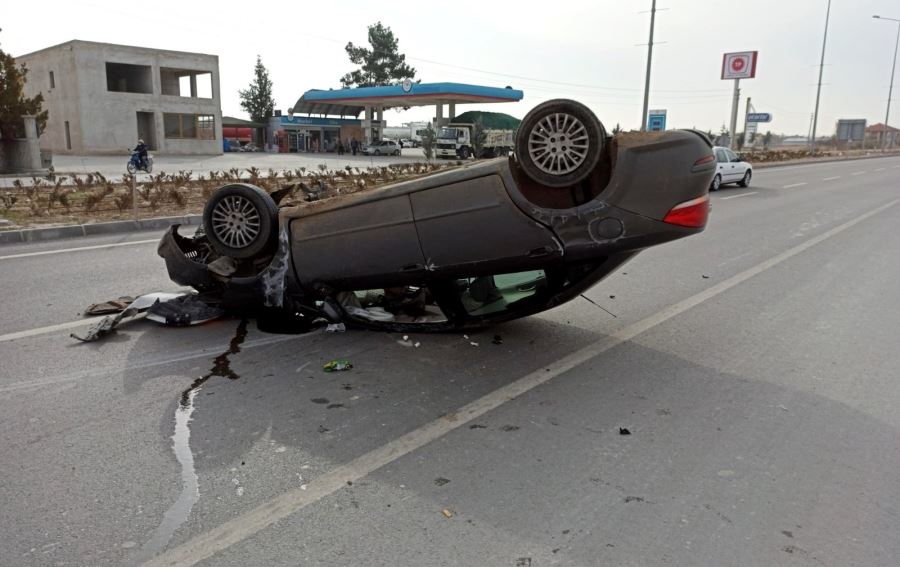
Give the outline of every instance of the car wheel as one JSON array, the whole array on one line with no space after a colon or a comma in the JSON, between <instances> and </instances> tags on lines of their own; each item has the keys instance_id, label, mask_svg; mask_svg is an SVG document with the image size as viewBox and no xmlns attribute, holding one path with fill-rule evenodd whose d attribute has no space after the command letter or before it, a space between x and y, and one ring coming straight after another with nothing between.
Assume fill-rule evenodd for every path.
<instances>
[{"instance_id":1,"label":"car wheel","mask_svg":"<svg viewBox=\"0 0 900 567\"><path fill-rule=\"evenodd\" d=\"M399 150L396 150L395 155L396 156L400 156L401 154L401 150L397 149Z\"/></svg>"},{"instance_id":2,"label":"car wheel","mask_svg":"<svg viewBox=\"0 0 900 567\"><path fill-rule=\"evenodd\" d=\"M252 185L237 183L223 186L213 193L206 205L203 214L203 221L207 236L212 246L219 254L239 259L254 257L268 250L277 240L277 206L272 198L264 191Z\"/></svg>"},{"instance_id":3,"label":"car wheel","mask_svg":"<svg viewBox=\"0 0 900 567\"><path fill-rule=\"evenodd\" d=\"M606 137L605 129L590 109L580 103L565 99L554 99L538 105L527 114L518 130L516 140L516 155L520 166L531 179L549 187L564 187L573 185L587 178L599 163Z\"/></svg>"},{"instance_id":4,"label":"car wheel","mask_svg":"<svg viewBox=\"0 0 900 567\"><path fill-rule=\"evenodd\" d=\"M711 183L710 187L710 191L717 191L721 186L721 176L718 174L716 174Z\"/></svg>"},{"instance_id":5,"label":"car wheel","mask_svg":"<svg viewBox=\"0 0 900 567\"><path fill-rule=\"evenodd\" d=\"M380 156L380 150L378 150L376 149L373 153L373 155L378 156Z\"/></svg>"},{"instance_id":6,"label":"car wheel","mask_svg":"<svg viewBox=\"0 0 900 567\"><path fill-rule=\"evenodd\" d=\"M127 171L128 173L133 175L136 171L136 167L133 161L129 161L126 166Z\"/></svg>"},{"instance_id":7,"label":"car wheel","mask_svg":"<svg viewBox=\"0 0 900 567\"><path fill-rule=\"evenodd\" d=\"M738 184L741 187L748 187L750 184L752 176L752 172L749 168L745 173L744 177L742 179Z\"/></svg>"}]
</instances>

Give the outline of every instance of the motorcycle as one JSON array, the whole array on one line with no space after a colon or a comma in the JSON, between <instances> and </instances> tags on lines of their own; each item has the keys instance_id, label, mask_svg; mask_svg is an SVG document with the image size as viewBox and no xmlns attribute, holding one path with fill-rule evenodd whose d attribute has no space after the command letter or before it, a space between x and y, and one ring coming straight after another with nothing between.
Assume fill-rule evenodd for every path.
<instances>
[{"instance_id":1,"label":"motorcycle","mask_svg":"<svg viewBox=\"0 0 900 567\"><path fill-rule=\"evenodd\" d=\"M137 171L143 171L147 173L151 173L153 165L153 159L151 155L147 153L146 161L142 164L139 152L133 151L130 159L126 167L129 174L133 174Z\"/></svg>"}]
</instances>

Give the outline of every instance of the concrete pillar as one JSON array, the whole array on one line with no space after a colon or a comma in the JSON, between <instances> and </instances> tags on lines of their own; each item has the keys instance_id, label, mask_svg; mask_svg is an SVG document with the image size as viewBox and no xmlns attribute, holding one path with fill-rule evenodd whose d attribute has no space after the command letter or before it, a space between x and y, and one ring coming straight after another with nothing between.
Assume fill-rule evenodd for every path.
<instances>
[{"instance_id":1,"label":"concrete pillar","mask_svg":"<svg viewBox=\"0 0 900 567\"><path fill-rule=\"evenodd\" d=\"M365 110L364 119L362 124L364 136L364 143L367 144L371 143L373 141L371 136L372 126L373 107L369 105L365 105Z\"/></svg>"},{"instance_id":2,"label":"concrete pillar","mask_svg":"<svg viewBox=\"0 0 900 567\"><path fill-rule=\"evenodd\" d=\"M193 98L197 98L197 79L196 75L191 74L190 77L190 96Z\"/></svg>"},{"instance_id":3,"label":"concrete pillar","mask_svg":"<svg viewBox=\"0 0 900 567\"><path fill-rule=\"evenodd\" d=\"M37 129L36 116L32 115L23 115L22 118L24 125L25 137L23 150L20 155L20 166L23 170L32 171L36 171L41 169L40 149Z\"/></svg>"},{"instance_id":4,"label":"concrete pillar","mask_svg":"<svg viewBox=\"0 0 900 567\"><path fill-rule=\"evenodd\" d=\"M434 123L434 127L437 131L442 125L443 121L443 104L439 102L436 106L436 114Z\"/></svg>"},{"instance_id":5,"label":"concrete pillar","mask_svg":"<svg viewBox=\"0 0 900 567\"><path fill-rule=\"evenodd\" d=\"M378 139L383 139L384 126L383 111L383 107L378 105L377 110L378 132Z\"/></svg>"},{"instance_id":6,"label":"concrete pillar","mask_svg":"<svg viewBox=\"0 0 900 567\"><path fill-rule=\"evenodd\" d=\"M456 103L452 102L448 104L449 110L449 119L451 123L454 119L456 115L455 110L455 104Z\"/></svg>"}]
</instances>

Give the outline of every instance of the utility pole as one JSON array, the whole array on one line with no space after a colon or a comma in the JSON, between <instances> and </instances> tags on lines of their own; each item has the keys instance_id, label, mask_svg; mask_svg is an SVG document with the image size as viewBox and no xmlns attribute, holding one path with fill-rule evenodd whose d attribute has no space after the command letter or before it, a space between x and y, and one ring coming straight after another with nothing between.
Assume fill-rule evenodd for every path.
<instances>
[{"instance_id":1,"label":"utility pole","mask_svg":"<svg viewBox=\"0 0 900 567\"><path fill-rule=\"evenodd\" d=\"M827 36L828 25L830 16L830 10L831 0L828 0L826 15L826 20L822 48L819 74L815 107L810 140L810 152L814 154L817 122L819 107L820 95L824 65L824 59Z\"/></svg>"},{"instance_id":2,"label":"utility pole","mask_svg":"<svg viewBox=\"0 0 900 567\"><path fill-rule=\"evenodd\" d=\"M889 117L892 94L892 88L894 80L894 75L896 66L897 54L897 50L900 45L900 19L888 18L874 15L873 18L893 21L898 23L898 30L897 39L895 45L895 51L892 66L891 78L889 86L889 93L885 120L884 125L884 130L882 134L882 152L885 152L887 148L888 121ZM891 140L891 149L893 146L895 137L892 133Z\"/></svg>"},{"instance_id":3,"label":"utility pole","mask_svg":"<svg viewBox=\"0 0 900 567\"><path fill-rule=\"evenodd\" d=\"M730 129L729 148L734 150L736 141L736 133L738 110L740 94L739 84L740 79L734 79L734 89L732 109L730 124Z\"/></svg>"},{"instance_id":4,"label":"utility pole","mask_svg":"<svg viewBox=\"0 0 900 567\"><path fill-rule=\"evenodd\" d=\"M656 6L656 0L652 0L651 13L650 33L649 38L646 73L641 126L640 131L646 131L647 127L649 98L649 92L651 68L653 46L654 30Z\"/></svg>"},{"instance_id":5,"label":"utility pole","mask_svg":"<svg viewBox=\"0 0 900 567\"><path fill-rule=\"evenodd\" d=\"M747 144L749 142L748 125L748 119L751 107L751 97L748 96L746 102L744 125L744 130L743 128L744 136L744 142L742 146Z\"/></svg>"}]
</instances>

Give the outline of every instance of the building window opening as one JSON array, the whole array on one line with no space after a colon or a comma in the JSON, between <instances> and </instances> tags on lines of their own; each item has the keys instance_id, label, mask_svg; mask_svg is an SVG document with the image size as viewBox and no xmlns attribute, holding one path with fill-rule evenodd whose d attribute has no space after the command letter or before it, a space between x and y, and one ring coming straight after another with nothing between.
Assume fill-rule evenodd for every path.
<instances>
[{"instance_id":1,"label":"building window opening","mask_svg":"<svg viewBox=\"0 0 900 567\"><path fill-rule=\"evenodd\" d=\"M175 139L190 139L215 140L215 119L213 115L206 115L171 113L164 113L164 130L166 138Z\"/></svg>"},{"instance_id":2,"label":"building window opening","mask_svg":"<svg viewBox=\"0 0 900 567\"><path fill-rule=\"evenodd\" d=\"M51 89L55 88L55 80L54 73L53 71L49 71L49 77L50 87Z\"/></svg>"},{"instance_id":3,"label":"building window opening","mask_svg":"<svg viewBox=\"0 0 900 567\"><path fill-rule=\"evenodd\" d=\"M152 75L150 66L106 62L107 90L111 92L121 92L147 94L152 94Z\"/></svg>"},{"instance_id":4,"label":"building window opening","mask_svg":"<svg viewBox=\"0 0 900 567\"><path fill-rule=\"evenodd\" d=\"M170 68L160 68L161 90L163 95L177 96L189 98L197 98L212 99L212 73L208 72Z\"/></svg>"},{"instance_id":5,"label":"building window opening","mask_svg":"<svg viewBox=\"0 0 900 567\"><path fill-rule=\"evenodd\" d=\"M71 150L72 148L70 130L70 126L69 121L65 121L64 124L65 134L66 146L67 150Z\"/></svg>"}]
</instances>

